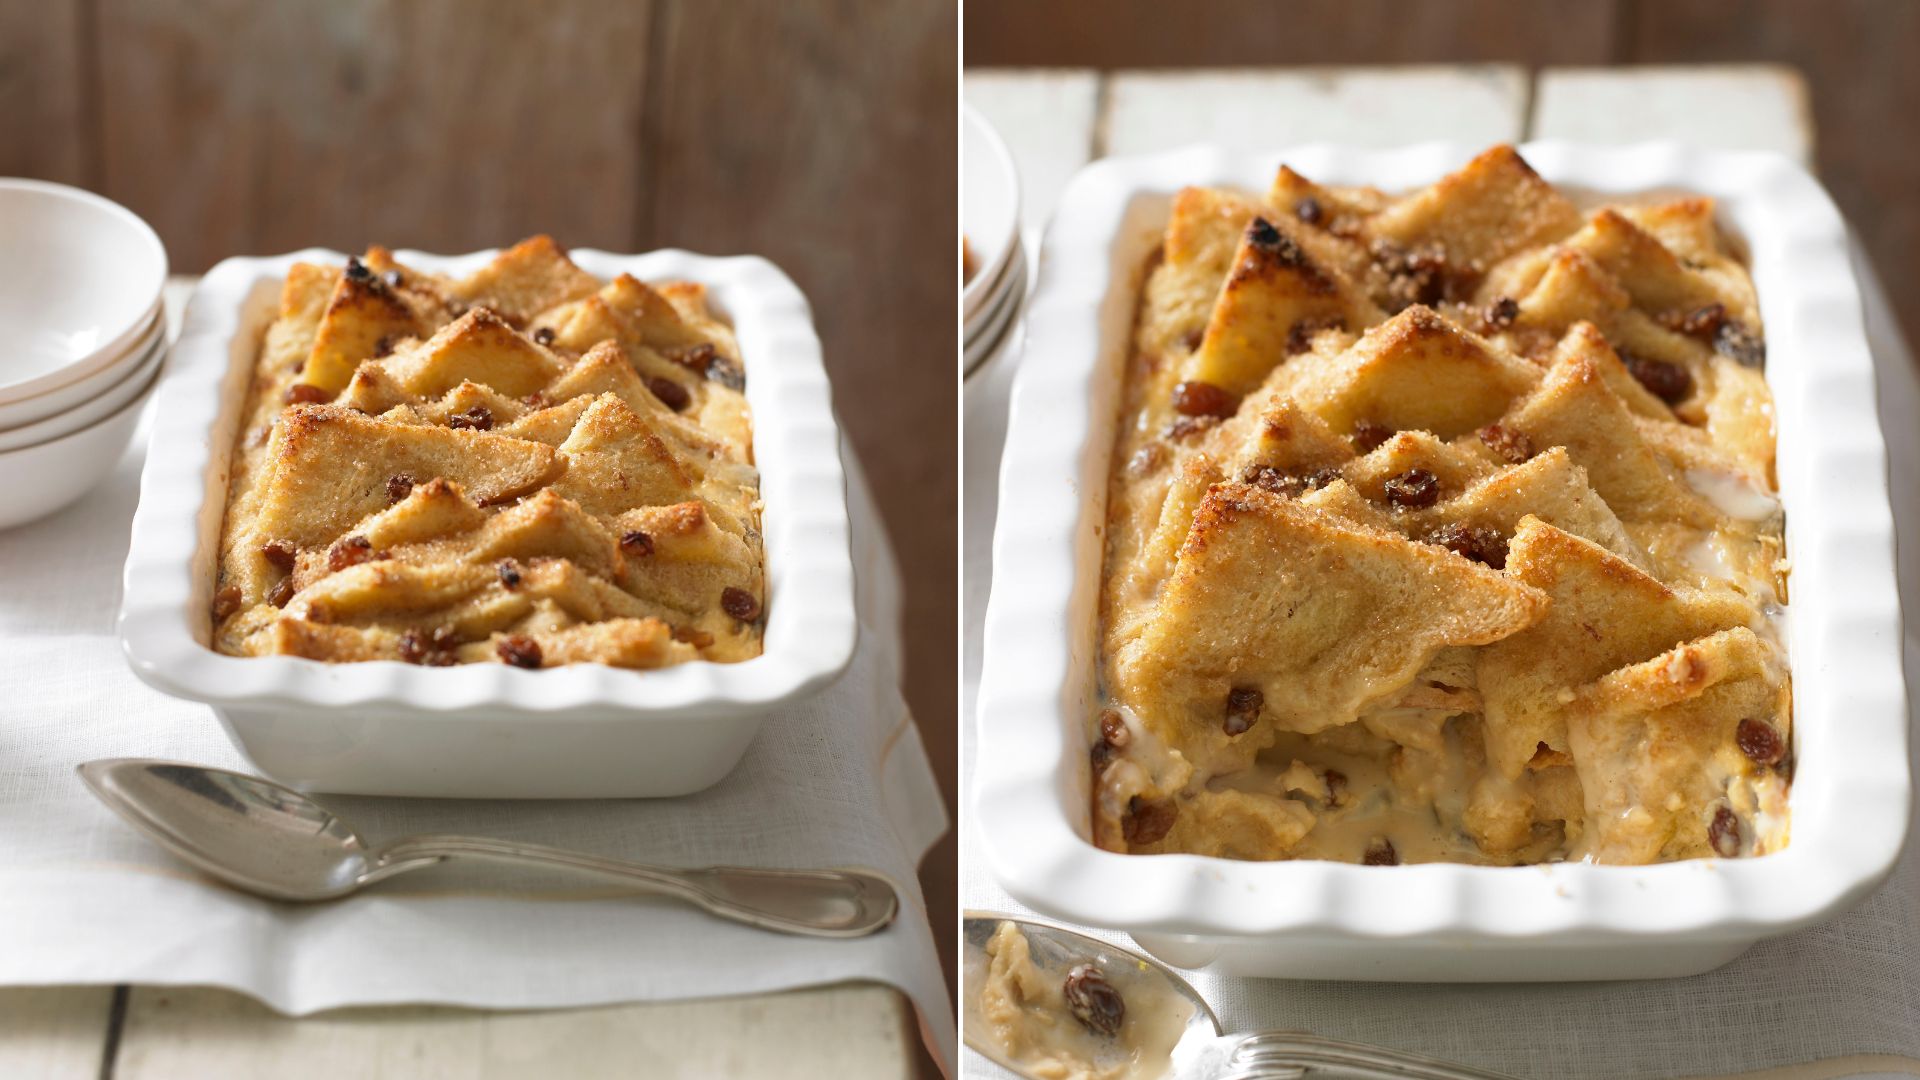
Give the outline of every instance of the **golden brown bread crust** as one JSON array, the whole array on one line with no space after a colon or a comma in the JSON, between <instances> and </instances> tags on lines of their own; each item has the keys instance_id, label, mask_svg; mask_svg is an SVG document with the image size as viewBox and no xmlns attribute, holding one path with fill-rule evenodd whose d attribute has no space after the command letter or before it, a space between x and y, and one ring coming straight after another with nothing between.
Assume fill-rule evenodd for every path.
<instances>
[{"instance_id":1,"label":"golden brown bread crust","mask_svg":"<svg viewBox=\"0 0 1920 1080\"><path fill-rule=\"evenodd\" d=\"M1773 492L1773 435L1757 303L1737 249L1718 233L1710 199L1579 209L1507 147L1494 147L1439 183L1404 196L1320 185L1284 167L1265 197L1210 189L1181 191L1142 292L1110 484L1101 612L1104 708L1091 720L1095 841L1114 850L1266 858L1513 863L1575 858L1622 862L1766 853L1785 844L1791 687L1777 630L1785 599L1781 520Z\"/></svg>"},{"instance_id":2,"label":"golden brown bread crust","mask_svg":"<svg viewBox=\"0 0 1920 1080\"><path fill-rule=\"evenodd\" d=\"M466 279L455 281L403 267L377 247L342 270L298 264L285 279L280 312L261 345L232 467L214 612L216 648L237 655L281 654L336 661L396 659L425 664L496 661L532 667L581 662L653 668L699 658L732 662L759 654L765 591L758 489L738 346L695 285L648 286L626 275L604 285L573 264L549 238L539 236L510 249Z\"/></svg>"}]
</instances>

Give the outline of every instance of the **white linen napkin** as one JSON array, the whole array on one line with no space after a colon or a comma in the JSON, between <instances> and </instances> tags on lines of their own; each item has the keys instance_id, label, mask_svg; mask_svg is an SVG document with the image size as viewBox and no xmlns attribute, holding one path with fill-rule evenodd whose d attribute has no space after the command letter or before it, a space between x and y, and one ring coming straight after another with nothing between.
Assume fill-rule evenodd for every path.
<instances>
[{"instance_id":1,"label":"white linen napkin","mask_svg":"<svg viewBox=\"0 0 1920 1080\"><path fill-rule=\"evenodd\" d=\"M207 707L162 696L132 676L113 633L122 569L144 452L144 428L112 477L73 508L0 537L0 984L187 984L231 987L292 1015L353 1004L432 1003L494 1009L546 1008L735 995L855 980L886 981L911 996L938 1061L953 1062L956 1029L914 868L948 824L926 754L900 694L899 580L856 462L847 456L862 636L851 670L820 695L769 720L738 769L713 789L679 799L503 802L326 797L322 800L375 841L415 832L458 832L546 843L620 858L674 865L865 866L887 874L901 890L902 917L879 935L844 942L774 934L711 917L688 906L538 872L450 867L410 874L350 899L305 907L260 900L211 883L167 856L96 802L72 771L80 761L111 756L149 756L247 769Z\"/></svg>"},{"instance_id":2,"label":"white linen napkin","mask_svg":"<svg viewBox=\"0 0 1920 1080\"><path fill-rule=\"evenodd\" d=\"M1888 883L1858 908L1824 925L1760 943L1725 968L1686 979L1607 983L1481 985L1287 981L1189 974L1229 1032L1286 1029L1425 1053L1537 1080L1598 1080L1719 1076L1767 1070L1767 1080L1920 1075L1920 840L1910 832L1906 850ZM1879 376L1879 409L1889 448L1904 611L1920 610L1920 384L1886 298L1856 245L1856 269L1866 290L1868 328ZM992 492L1004 422L1006 370L997 370L966 385L968 458L965 478L966 662L963 684L963 778L972 775L979 636L990 564ZM963 828L961 862L963 908L1031 915L995 883L971 833ZM1920 671L1920 635L1909 613L1905 637L1910 704L1920 703L1911 677ZM961 1074L970 1080L999 1080L1011 1074L968 1050ZM1117 945L1132 945L1125 934L1082 928Z\"/></svg>"}]
</instances>

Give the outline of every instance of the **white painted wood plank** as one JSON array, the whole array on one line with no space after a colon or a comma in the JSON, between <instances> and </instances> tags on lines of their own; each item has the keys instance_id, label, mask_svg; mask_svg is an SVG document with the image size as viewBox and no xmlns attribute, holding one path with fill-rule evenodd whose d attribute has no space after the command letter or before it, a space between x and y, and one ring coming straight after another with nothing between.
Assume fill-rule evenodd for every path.
<instances>
[{"instance_id":1,"label":"white painted wood plank","mask_svg":"<svg viewBox=\"0 0 1920 1080\"><path fill-rule=\"evenodd\" d=\"M13 987L0 990L0 1077L32 1077L38 1080L92 1079L100 1075L113 995L112 987Z\"/></svg>"},{"instance_id":2,"label":"white painted wood plank","mask_svg":"<svg viewBox=\"0 0 1920 1080\"><path fill-rule=\"evenodd\" d=\"M972 69L964 74L964 99L998 129L1021 173L1023 224L1027 230L1043 227L1069 177L1090 159L1099 92L1099 76L1088 70Z\"/></svg>"},{"instance_id":3,"label":"white painted wood plank","mask_svg":"<svg viewBox=\"0 0 1920 1080\"><path fill-rule=\"evenodd\" d=\"M293 1020L279 1015L250 998L223 990L136 988L132 991L114 1072L115 1080L197 1080L214 1077L273 1077L277 1080L336 1080L341 1077L419 1080L485 1080L539 1076L589 1080L600 1077L706 1080L713 1077L828 1077L852 1080L895 1080L913 1075L915 1059L912 1011L898 991L872 983L714 1001L657 1003L555 1012L497 1013L429 1007L353 1008ZM41 1075L0 1070L3 1075Z\"/></svg>"},{"instance_id":4,"label":"white painted wood plank","mask_svg":"<svg viewBox=\"0 0 1920 1080\"><path fill-rule=\"evenodd\" d=\"M1814 142L1807 88L1800 74L1787 66L1753 65L1743 66L1645 67L1602 69L1547 69L1537 78L1532 137L1615 143L1671 138L1713 148L1775 150L1810 164Z\"/></svg>"},{"instance_id":5,"label":"white painted wood plank","mask_svg":"<svg viewBox=\"0 0 1920 1080\"><path fill-rule=\"evenodd\" d=\"M1381 146L1444 139L1477 145L1518 139L1525 127L1528 87L1526 72L1515 65L1477 66L1120 72L1109 81L1101 144L1108 155L1150 152L1196 143L1212 143L1239 150L1268 151L1309 141Z\"/></svg>"}]
</instances>

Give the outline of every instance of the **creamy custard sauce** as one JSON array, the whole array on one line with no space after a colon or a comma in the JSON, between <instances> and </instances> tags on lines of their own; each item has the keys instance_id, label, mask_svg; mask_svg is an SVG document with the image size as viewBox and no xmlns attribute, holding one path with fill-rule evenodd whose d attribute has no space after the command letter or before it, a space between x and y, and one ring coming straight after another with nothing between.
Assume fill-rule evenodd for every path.
<instances>
[{"instance_id":1,"label":"creamy custard sauce","mask_svg":"<svg viewBox=\"0 0 1920 1080\"><path fill-rule=\"evenodd\" d=\"M1100 1030L1077 1016L1066 989L1073 968L1046 967L1036 961L1028 939L1016 924L1002 921L980 955L969 955L964 972L966 1031L984 1041L1002 1060L1044 1080L1157 1080L1169 1073L1171 1054L1193 1014L1192 1005L1172 992L1158 972L1143 964L1139 971L1103 970L1102 977L1120 1005L1120 1018L1111 1032Z\"/></svg>"},{"instance_id":2,"label":"creamy custard sauce","mask_svg":"<svg viewBox=\"0 0 1920 1080\"><path fill-rule=\"evenodd\" d=\"M1109 850L1263 859L1519 864L1571 859L1628 863L1765 854L1786 844L1792 708L1785 638L1788 565L1774 477L1774 429L1758 304L1738 247L1722 236L1706 198L1578 209L1504 146L1430 187L1403 196L1320 185L1283 167L1268 193L1189 188L1176 196L1161 250L1144 276L1109 487L1101 612L1103 705L1090 720L1094 839Z\"/></svg>"}]
</instances>

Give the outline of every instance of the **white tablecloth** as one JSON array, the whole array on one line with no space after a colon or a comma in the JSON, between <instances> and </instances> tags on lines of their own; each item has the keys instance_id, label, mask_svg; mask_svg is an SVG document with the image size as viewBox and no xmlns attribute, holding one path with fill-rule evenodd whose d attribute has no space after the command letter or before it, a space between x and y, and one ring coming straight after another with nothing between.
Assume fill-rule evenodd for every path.
<instances>
[{"instance_id":1,"label":"white tablecloth","mask_svg":"<svg viewBox=\"0 0 1920 1080\"><path fill-rule=\"evenodd\" d=\"M1621 983L1482 985L1300 982L1194 975L1192 980L1231 1032L1281 1028L1428 1053L1540 1080L1711 1076L1825 1061L1826 1065L1783 1069L1770 1079L1920 1074L1920 841L1910 835L1908 848L1888 884L1857 909L1823 926L1761 943L1724 969L1688 979ZM1014 364L1005 356L966 385L965 536L965 663L963 685L963 777L971 775L980 634L988 588L997 463L1004 432L1006 395ZM1858 271L1869 280L1868 323L1880 376L1880 411L1889 446L1905 611L1920 610L1920 385L1887 300L1862 259ZM972 833L962 830L961 881L964 908L1027 914L991 879ZM964 1055L963 1076L984 1079L1010 1076L971 1050ZM1906 636L1908 672L1920 672L1920 640L1910 619ZM1124 946L1125 934L1087 930Z\"/></svg>"},{"instance_id":2,"label":"white tablecloth","mask_svg":"<svg viewBox=\"0 0 1920 1080\"><path fill-rule=\"evenodd\" d=\"M328 797L326 803L376 841L416 832L461 832L554 844L622 858L676 865L869 866L889 876L902 890L903 916L883 934L845 942L785 936L711 918L681 903L629 895L571 878L488 868L445 867L406 876L348 900L303 907L242 896L197 876L144 840L93 799L72 771L78 762L105 756L151 756L246 769L207 707L169 698L137 682L122 657L113 626L143 450L138 439L109 481L56 517L0 534L0 921L0 984L195 984L231 987L294 1015L345 1005L435 1003L496 1009L546 1008L732 995L869 979L897 985L915 1001L936 1058L953 1060L955 1025L914 869L947 823L933 774L900 692L899 580L856 463L849 461L863 638L850 671L818 697L769 720L739 769L712 790L672 800L497 802Z\"/></svg>"}]
</instances>

